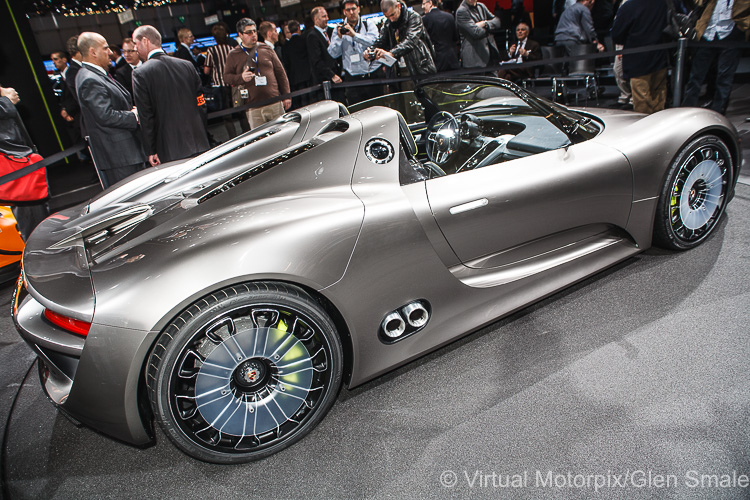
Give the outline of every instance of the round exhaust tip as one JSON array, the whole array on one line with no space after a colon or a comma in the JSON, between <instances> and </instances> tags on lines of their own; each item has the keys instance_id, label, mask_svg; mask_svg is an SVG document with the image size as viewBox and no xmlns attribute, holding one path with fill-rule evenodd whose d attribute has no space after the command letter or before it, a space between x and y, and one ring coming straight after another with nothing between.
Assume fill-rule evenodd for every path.
<instances>
[{"instance_id":1,"label":"round exhaust tip","mask_svg":"<svg viewBox=\"0 0 750 500\"><path fill-rule=\"evenodd\" d=\"M429 313L419 301L410 303L403 307L402 311L408 322L413 328L419 328L425 325L429 319Z\"/></svg>"},{"instance_id":2,"label":"round exhaust tip","mask_svg":"<svg viewBox=\"0 0 750 500\"><path fill-rule=\"evenodd\" d=\"M392 338L396 338L401 336L405 331L406 327L406 323L398 312L392 312L385 317L382 323L382 328L384 332L388 337Z\"/></svg>"}]
</instances>

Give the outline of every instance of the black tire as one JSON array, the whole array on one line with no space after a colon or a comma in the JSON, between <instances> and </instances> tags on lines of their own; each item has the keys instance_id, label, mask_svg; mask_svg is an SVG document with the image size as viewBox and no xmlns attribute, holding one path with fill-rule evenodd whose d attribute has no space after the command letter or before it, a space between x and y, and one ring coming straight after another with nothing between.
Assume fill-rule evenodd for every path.
<instances>
[{"instance_id":1,"label":"black tire","mask_svg":"<svg viewBox=\"0 0 750 500\"><path fill-rule=\"evenodd\" d=\"M734 170L730 151L722 139L713 135L705 135L695 139L681 149L672 162L659 198L654 227L654 243L659 246L674 250L687 250L700 244L711 234L725 209L727 201L727 195Z\"/></svg>"},{"instance_id":2,"label":"black tire","mask_svg":"<svg viewBox=\"0 0 750 500\"><path fill-rule=\"evenodd\" d=\"M343 358L341 343L331 320L311 296L299 288L281 283L259 282L233 286L216 292L192 304L162 332L151 353L146 374L148 393L156 420L173 443L187 454L202 461L226 464L242 463L263 458L289 446L308 434L322 419L335 401L342 382Z\"/></svg>"}]
</instances>

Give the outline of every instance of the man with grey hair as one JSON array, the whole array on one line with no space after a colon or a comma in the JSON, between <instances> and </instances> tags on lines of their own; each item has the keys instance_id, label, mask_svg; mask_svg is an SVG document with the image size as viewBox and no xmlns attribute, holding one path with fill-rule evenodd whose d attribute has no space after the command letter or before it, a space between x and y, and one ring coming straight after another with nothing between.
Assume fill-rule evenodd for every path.
<instances>
[{"instance_id":1,"label":"man with grey hair","mask_svg":"<svg viewBox=\"0 0 750 500\"><path fill-rule=\"evenodd\" d=\"M161 47L161 35L153 26L145 25L137 28L133 34L136 49L144 63L133 71L132 76L135 102L139 111L144 140L144 146L151 165L192 157L209 149L209 145L206 127L205 101L199 76L192 64L184 60L167 56Z\"/></svg>"},{"instance_id":2,"label":"man with grey hair","mask_svg":"<svg viewBox=\"0 0 750 500\"><path fill-rule=\"evenodd\" d=\"M78 46L83 59L82 67L76 77L76 91L80 101L83 123L92 157L103 187L105 188L143 169L146 160L138 133L138 116L129 92L108 74L111 52L104 37L95 32L84 32L78 38Z\"/></svg>"},{"instance_id":3,"label":"man with grey hair","mask_svg":"<svg viewBox=\"0 0 750 500\"><path fill-rule=\"evenodd\" d=\"M281 62L273 49L264 43L258 43L258 36L256 24L252 19L242 18L237 24L237 29L240 39L240 45L231 50L227 56L223 76L225 83L235 87L243 104L253 104L277 97L290 92L288 78ZM247 113L251 129L255 128L280 116L291 106L291 99L284 100L250 108Z\"/></svg>"},{"instance_id":4,"label":"man with grey hair","mask_svg":"<svg viewBox=\"0 0 750 500\"><path fill-rule=\"evenodd\" d=\"M432 74L436 72L434 52L432 43L425 29L420 15L407 9L406 5L397 0L381 0L381 8L387 20L381 29L378 39L373 43L374 57L366 51L364 55L366 59L380 59L387 55L395 59L403 58L406 66L411 76Z\"/></svg>"}]
</instances>

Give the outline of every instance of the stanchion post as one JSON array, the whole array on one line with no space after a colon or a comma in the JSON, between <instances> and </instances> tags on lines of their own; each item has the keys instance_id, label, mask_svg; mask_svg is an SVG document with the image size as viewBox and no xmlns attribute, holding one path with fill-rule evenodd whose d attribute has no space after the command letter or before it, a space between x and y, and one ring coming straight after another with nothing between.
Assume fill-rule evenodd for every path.
<instances>
[{"instance_id":1,"label":"stanchion post","mask_svg":"<svg viewBox=\"0 0 750 500\"><path fill-rule=\"evenodd\" d=\"M325 100L330 100L332 99L331 94L331 81L323 81L322 83L322 87L324 95Z\"/></svg>"},{"instance_id":2,"label":"stanchion post","mask_svg":"<svg viewBox=\"0 0 750 500\"><path fill-rule=\"evenodd\" d=\"M678 39L678 44L673 85L673 107L678 107L681 105L684 77L685 59L687 55L687 48L688 42L687 38L682 37Z\"/></svg>"}]
</instances>

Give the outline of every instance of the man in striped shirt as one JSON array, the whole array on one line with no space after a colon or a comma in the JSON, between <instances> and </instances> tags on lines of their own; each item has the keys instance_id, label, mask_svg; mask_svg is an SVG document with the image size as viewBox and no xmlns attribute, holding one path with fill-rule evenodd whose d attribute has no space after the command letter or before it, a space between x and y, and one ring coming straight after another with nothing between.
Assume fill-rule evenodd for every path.
<instances>
[{"instance_id":1,"label":"man in striped shirt","mask_svg":"<svg viewBox=\"0 0 750 500\"><path fill-rule=\"evenodd\" d=\"M204 74L211 74L212 84L220 89L221 109L229 108L234 106L232 95L231 87L226 85L223 78L223 74L227 56L233 47L229 44L229 37L225 26L221 24L215 24L210 31L216 41L216 45L212 46L207 49L207 55L204 67ZM225 116L223 120L225 128L228 134L230 139L236 136L237 134L232 116ZM250 128L244 113L239 113L240 124L243 131L248 131Z\"/></svg>"}]
</instances>

